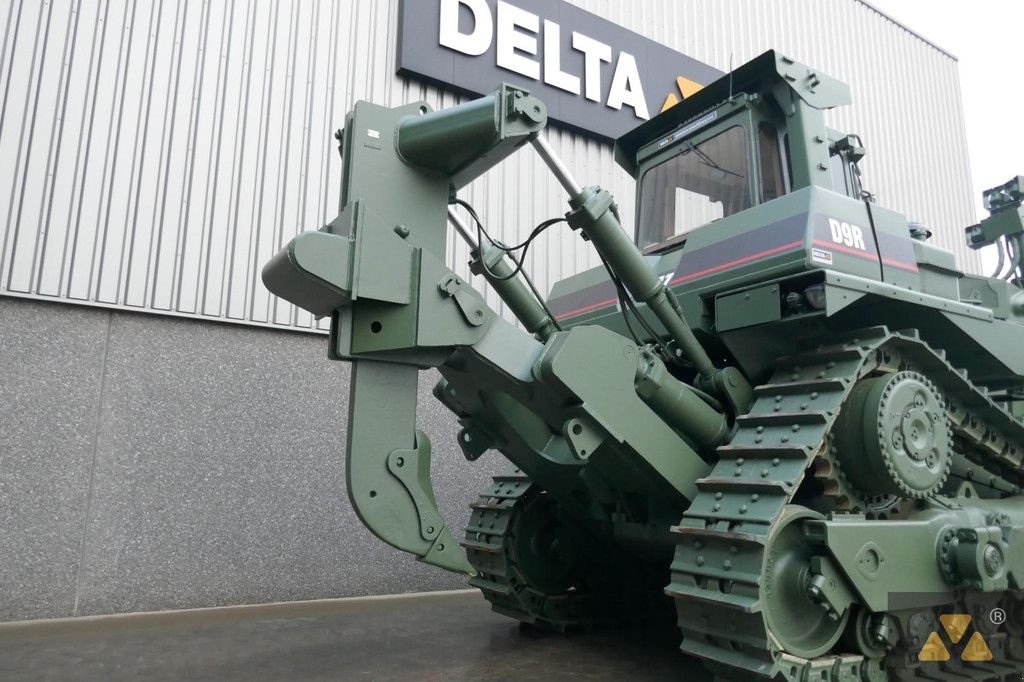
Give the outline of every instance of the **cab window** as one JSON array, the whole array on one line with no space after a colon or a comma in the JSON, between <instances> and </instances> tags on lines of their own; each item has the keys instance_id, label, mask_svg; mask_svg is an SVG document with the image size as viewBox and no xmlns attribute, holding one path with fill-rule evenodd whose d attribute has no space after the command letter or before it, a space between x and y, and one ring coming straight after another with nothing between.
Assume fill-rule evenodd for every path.
<instances>
[{"instance_id":1,"label":"cab window","mask_svg":"<svg viewBox=\"0 0 1024 682\"><path fill-rule=\"evenodd\" d=\"M747 170L747 140L743 126L733 126L700 143L683 142L677 147L679 154L652 168L643 175L641 182L638 243L641 248L660 243L685 234L702 225L747 209L752 205Z\"/></svg>"},{"instance_id":2,"label":"cab window","mask_svg":"<svg viewBox=\"0 0 1024 682\"><path fill-rule=\"evenodd\" d=\"M760 123L758 130L758 139L762 197L762 202L766 202L784 195L786 191L786 180L784 174L780 142L777 128L769 123Z\"/></svg>"},{"instance_id":3,"label":"cab window","mask_svg":"<svg viewBox=\"0 0 1024 682\"><path fill-rule=\"evenodd\" d=\"M832 181L833 190L848 196L854 196L849 185L846 174L846 164L844 158L841 154L834 154L830 157L829 164L829 168Z\"/></svg>"}]
</instances>

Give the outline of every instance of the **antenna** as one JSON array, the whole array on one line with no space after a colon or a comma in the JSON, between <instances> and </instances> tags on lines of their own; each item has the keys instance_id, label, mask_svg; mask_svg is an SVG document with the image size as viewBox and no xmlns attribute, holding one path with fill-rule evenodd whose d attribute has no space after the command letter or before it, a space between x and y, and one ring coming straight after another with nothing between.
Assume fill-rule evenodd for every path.
<instances>
[{"instance_id":1,"label":"antenna","mask_svg":"<svg viewBox=\"0 0 1024 682\"><path fill-rule=\"evenodd\" d=\"M731 100L733 96L733 54L734 53L730 52L728 65L729 73L729 91L728 100L732 101Z\"/></svg>"}]
</instances>

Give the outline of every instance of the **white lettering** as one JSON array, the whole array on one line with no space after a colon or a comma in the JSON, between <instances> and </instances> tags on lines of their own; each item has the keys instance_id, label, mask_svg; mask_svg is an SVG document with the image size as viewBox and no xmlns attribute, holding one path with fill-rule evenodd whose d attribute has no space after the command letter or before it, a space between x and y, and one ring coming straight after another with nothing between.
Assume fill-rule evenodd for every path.
<instances>
[{"instance_id":1,"label":"white lettering","mask_svg":"<svg viewBox=\"0 0 1024 682\"><path fill-rule=\"evenodd\" d=\"M499 0L497 7L497 51L496 60L497 66L536 80L540 79L540 66L536 61L516 52L522 52L533 55L537 55L538 45L536 34L540 31L539 16ZM532 36L519 30L519 28L533 34Z\"/></svg>"},{"instance_id":2,"label":"white lettering","mask_svg":"<svg viewBox=\"0 0 1024 682\"><path fill-rule=\"evenodd\" d=\"M618 110L625 104L633 107L637 117L644 120L649 119L649 114L635 58L630 53L622 52L617 63L609 91L608 107Z\"/></svg>"},{"instance_id":3,"label":"white lettering","mask_svg":"<svg viewBox=\"0 0 1024 682\"><path fill-rule=\"evenodd\" d=\"M492 15L486 0L441 0L440 9L439 44L470 56L478 56L484 54L490 47L493 35ZM459 21L460 9L464 5L473 15L474 25L471 33L467 34L461 33L459 29Z\"/></svg>"},{"instance_id":4,"label":"white lettering","mask_svg":"<svg viewBox=\"0 0 1024 682\"><path fill-rule=\"evenodd\" d=\"M544 71L544 81L548 84L576 95L580 94L581 83L579 77L572 75L561 70L560 26L556 23L549 20L544 20L544 53L543 57Z\"/></svg>"},{"instance_id":5,"label":"white lettering","mask_svg":"<svg viewBox=\"0 0 1024 682\"><path fill-rule=\"evenodd\" d=\"M859 226L851 225L851 229L853 240L852 246L861 250L867 250L865 245L863 231Z\"/></svg>"},{"instance_id":6,"label":"white lettering","mask_svg":"<svg viewBox=\"0 0 1024 682\"><path fill-rule=\"evenodd\" d=\"M583 75L562 69L562 28L557 22L545 19L503 0L496 2L496 11L492 12L489 0L439 0L440 17L438 38L440 45L472 57L486 54L495 44L495 59L498 67L534 80L541 80L548 85L575 95L583 94L586 99L595 102L603 102L606 93L608 108L620 110L625 106L631 106L637 118L647 120L650 115L636 59L633 55L625 52L615 55L611 46L576 31L572 32L571 49L583 55ZM615 65L608 92L603 93L602 70L605 63ZM460 18L464 18L467 10L472 20L472 27L465 33ZM538 52L543 39L543 56Z\"/></svg>"},{"instance_id":7,"label":"white lettering","mask_svg":"<svg viewBox=\"0 0 1024 682\"><path fill-rule=\"evenodd\" d=\"M853 243L852 232L850 224L846 222L841 222L841 231L844 244L851 247Z\"/></svg>"},{"instance_id":8,"label":"white lettering","mask_svg":"<svg viewBox=\"0 0 1024 682\"><path fill-rule=\"evenodd\" d=\"M867 252L863 229L857 225L830 218L828 219L831 236L833 242L862 250Z\"/></svg>"},{"instance_id":9,"label":"white lettering","mask_svg":"<svg viewBox=\"0 0 1024 682\"><path fill-rule=\"evenodd\" d=\"M572 49L582 52L585 58L584 69L584 96L590 100L600 102L602 98L601 87L601 62L611 62L612 54L611 47L580 33L573 31L572 36Z\"/></svg>"},{"instance_id":10,"label":"white lettering","mask_svg":"<svg viewBox=\"0 0 1024 682\"><path fill-rule=\"evenodd\" d=\"M840 222L832 218L828 218L832 241L836 243L842 243L843 239L842 235Z\"/></svg>"}]
</instances>

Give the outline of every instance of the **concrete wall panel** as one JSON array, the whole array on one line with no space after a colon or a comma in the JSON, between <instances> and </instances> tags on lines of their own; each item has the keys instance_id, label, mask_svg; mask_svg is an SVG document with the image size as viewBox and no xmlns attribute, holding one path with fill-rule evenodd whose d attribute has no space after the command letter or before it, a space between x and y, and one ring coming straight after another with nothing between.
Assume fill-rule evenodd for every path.
<instances>
[{"instance_id":1,"label":"concrete wall panel","mask_svg":"<svg viewBox=\"0 0 1024 682\"><path fill-rule=\"evenodd\" d=\"M457 588L466 587L465 579L422 564L375 539L358 521L345 495L344 456L349 366L327 361L324 337L151 316L8 300L0 301L3 412L0 416L2 545L13 550L0 555L0 619L20 619ZM421 377L419 426L432 437L436 489L441 510L458 537L468 517L468 504L503 466L494 453L471 465L456 447L454 418L429 395L437 373L427 372Z\"/></svg>"},{"instance_id":2,"label":"concrete wall panel","mask_svg":"<svg viewBox=\"0 0 1024 682\"><path fill-rule=\"evenodd\" d=\"M95 437L107 333L110 313L43 303L24 303L0 299L0 620L70 615L74 611L95 446Z\"/></svg>"}]
</instances>

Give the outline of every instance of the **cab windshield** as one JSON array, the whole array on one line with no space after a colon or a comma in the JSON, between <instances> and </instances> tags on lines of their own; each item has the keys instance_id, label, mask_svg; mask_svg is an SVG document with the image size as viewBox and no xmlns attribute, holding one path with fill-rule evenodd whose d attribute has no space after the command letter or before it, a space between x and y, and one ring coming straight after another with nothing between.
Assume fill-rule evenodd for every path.
<instances>
[{"instance_id":1,"label":"cab windshield","mask_svg":"<svg viewBox=\"0 0 1024 682\"><path fill-rule=\"evenodd\" d=\"M746 132L742 126L733 126L698 144L684 140L678 148L679 154L646 172L641 179L640 208L638 230L638 244L642 249L681 236L700 226L749 208L751 201L747 170Z\"/></svg>"}]
</instances>

